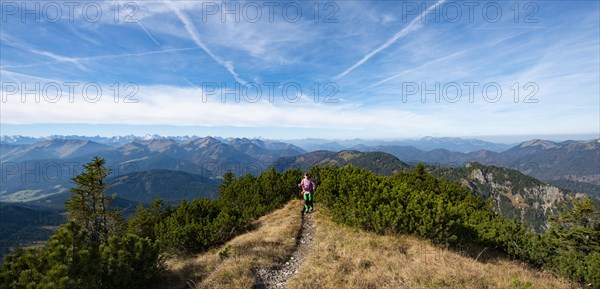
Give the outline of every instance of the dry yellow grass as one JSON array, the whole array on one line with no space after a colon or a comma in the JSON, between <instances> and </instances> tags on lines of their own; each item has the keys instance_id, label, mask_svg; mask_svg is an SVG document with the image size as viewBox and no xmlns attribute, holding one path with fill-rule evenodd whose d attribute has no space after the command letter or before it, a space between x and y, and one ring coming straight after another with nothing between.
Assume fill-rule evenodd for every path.
<instances>
[{"instance_id":1,"label":"dry yellow grass","mask_svg":"<svg viewBox=\"0 0 600 289\"><path fill-rule=\"evenodd\" d=\"M531 269L520 263L484 251L478 259L460 254L453 251L435 247L425 240L410 236L382 236L336 224L321 212L316 212L315 218L316 224L315 241L298 275L289 280L287 288L320 288L483 288L578 288L564 279L556 277L546 272Z\"/></svg>"},{"instance_id":2,"label":"dry yellow grass","mask_svg":"<svg viewBox=\"0 0 600 289\"><path fill-rule=\"evenodd\" d=\"M313 214L317 226L313 242L299 273L288 281L288 288L336 288L524 288L578 288L578 286L547 272L532 269L519 262L510 260L486 250L476 258L449 250L432 246L428 241L410 236L383 236L358 230L334 223L322 210ZM256 282L252 268L273 266L278 260L285 260L295 248L295 238L301 226L301 219L298 211L302 202L297 200L289 203L283 208L257 220L255 230L235 238L220 248L188 258L167 261L171 277L166 279L163 288L252 288Z\"/></svg>"},{"instance_id":3,"label":"dry yellow grass","mask_svg":"<svg viewBox=\"0 0 600 289\"><path fill-rule=\"evenodd\" d=\"M291 254L295 246L297 234L301 226L300 209L303 201L295 200L288 203L284 208L277 210L270 214L262 217L254 223L256 229L233 239L223 246L197 256L179 259L172 259L167 261L167 268L171 274L164 282L163 288L252 288L255 282L252 269L258 267L269 267L274 265L278 260L282 260Z\"/></svg>"}]
</instances>

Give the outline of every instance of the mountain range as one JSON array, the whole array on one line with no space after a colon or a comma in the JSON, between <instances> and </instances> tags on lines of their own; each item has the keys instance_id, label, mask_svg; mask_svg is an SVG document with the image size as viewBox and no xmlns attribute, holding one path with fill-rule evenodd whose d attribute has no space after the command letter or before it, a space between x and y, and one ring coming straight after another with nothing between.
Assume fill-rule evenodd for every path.
<instances>
[{"instance_id":1,"label":"mountain range","mask_svg":"<svg viewBox=\"0 0 600 289\"><path fill-rule=\"evenodd\" d=\"M339 151L353 149L358 145L373 146L395 145L404 146L412 146L421 150L446 149L452 151L462 152L466 153L483 149L500 152L510 148L510 144L488 142L476 139L468 139L444 137L440 138L432 137L424 137L420 139L388 141L355 139L349 140L339 140L335 141L311 138L292 140L281 140L281 142L292 144L309 152L313 151L322 150ZM115 147L124 145L128 143L138 141L161 140L167 139L179 142L188 142L200 138L199 136L171 136L151 135L150 134L143 136L137 136L133 135L106 137L100 136L54 135L38 138L18 135L12 136L0 136L0 143L10 145L28 145L49 140L71 139L78 140L89 140L98 143ZM226 142L235 141L236 137L227 139L216 137L218 140Z\"/></svg>"},{"instance_id":2,"label":"mountain range","mask_svg":"<svg viewBox=\"0 0 600 289\"><path fill-rule=\"evenodd\" d=\"M9 136L5 135L0 137L0 143L15 145L28 145L48 140L89 140L98 143L113 146L121 146L130 142L157 139L170 139L182 142L200 138L196 136L171 136L151 135L149 134L144 136L127 135L123 136L114 136L110 137L96 136L62 135L53 135L46 137L33 137L17 135Z\"/></svg>"},{"instance_id":3,"label":"mountain range","mask_svg":"<svg viewBox=\"0 0 600 289\"><path fill-rule=\"evenodd\" d=\"M515 169L532 177L548 182L564 185L566 189L575 190L586 188L586 192L600 197L600 138L586 141L566 141L557 143L551 141L535 139L522 143L502 152L496 152L485 150L467 153L455 152L443 149L437 149L429 151L424 151L408 146L377 146L373 147L361 146L356 149L363 151L374 151L387 152L408 163L421 162L448 167L460 167L473 161L483 164Z\"/></svg>"},{"instance_id":4,"label":"mountain range","mask_svg":"<svg viewBox=\"0 0 600 289\"><path fill-rule=\"evenodd\" d=\"M34 139L20 136L3 137L0 143L1 169L1 180L0 202L35 202L39 204L50 203L61 195L68 195L72 177L82 171L82 166L94 156L103 157L112 171L111 179L118 196L125 195L124 199L136 202L147 202L150 196L160 196L174 202L185 197L214 196L220 178L226 171L231 171L236 175L255 174L272 166L279 170L290 168L309 169L312 165L334 164L340 166L350 164L370 169L378 173L388 175L408 168L419 161L433 166L461 168L470 162L477 162L483 165L510 168L559 187L600 197L600 140L555 142L544 140L530 140L500 152L484 149L467 153L441 148L426 151L413 146L393 145L389 142L384 145L375 145L382 142L355 140L342 142L343 146L332 142L320 144L338 148L352 145L354 150L330 151L323 150L311 151L299 147L319 141L311 138L297 145L273 140L240 138L190 137L168 138L152 135L144 137L129 136L108 138L98 137L55 136L30 144L21 144ZM466 140L451 138L423 138L417 142L431 142L430 148L445 143L454 143L445 147L455 147L467 144L489 146L494 145L483 141ZM126 195L128 190L135 190L134 196ZM189 183L201 189L193 190ZM127 143L117 145L120 140Z\"/></svg>"},{"instance_id":5,"label":"mountain range","mask_svg":"<svg viewBox=\"0 0 600 289\"><path fill-rule=\"evenodd\" d=\"M451 151L466 153L484 149L495 152L500 152L509 149L512 145L501 143L496 143L475 139L467 139L451 137L428 137L430 136L419 139L409 140L396 140L392 141L374 140L355 139L349 140L339 140L335 141L320 139L308 139L292 140L286 141L308 151L327 150L331 151L352 150L358 150L365 147L390 146L410 146L424 151L428 151L436 149L445 149Z\"/></svg>"},{"instance_id":6,"label":"mountain range","mask_svg":"<svg viewBox=\"0 0 600 289\"><path fill-rule=\"evenodd\" d=\"M206 137L180 141L162 138L154 138L133 141L117 147L102 144L86 139L74 139L65 137L42 141L27 145L8 144L2 143L0 150L1 160L1 180L0 202L26 202L39 201L54 195L68 194L68 190L71 186L71 178L82 171L82 167L94 156L99 156L105 159L112 172L110 176L118 195L125 192L123 188L136 189L136 198L127 197L132 201L147 202L146 194L158 194L166 186L147 181L150 177L159 179L166 171L171 178L163 180L172 182L172 194L180 194L179 198L167 197L172 201L182 200L183 196L190 198L205 196L214 196L219 179L226 171L231 171L238 175L255 174L265 169L278 158L305 153L301 148L289 144L276 141L251 139L218 139L211 137ZM196 187L207 191L189 190L190 182ZM144 187L147 191L138 191ZM134 185L132 181L141 182ZM140 178L140 173L146 174Z\"/></svg>"}]
</instances>

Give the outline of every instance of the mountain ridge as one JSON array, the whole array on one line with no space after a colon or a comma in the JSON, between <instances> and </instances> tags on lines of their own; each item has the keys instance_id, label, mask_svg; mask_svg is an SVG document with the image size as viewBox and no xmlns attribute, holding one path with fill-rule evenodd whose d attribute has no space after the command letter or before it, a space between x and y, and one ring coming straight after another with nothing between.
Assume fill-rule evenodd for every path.
<instances>
[{"instance_id":1,"label":"mountain ridge","mask_svg":"<svg viewBox=\"0 0 600 289\"><path fill-rule=\"evenodd\" d=\"M181 171L217 179L229 170L237 175L256 174L271 166L282 169L290 165L306 170L319 162L343 166L350 163L364 162L363 167L369 167L378 173L390 174L405 167L410 163L423 162L427 164L449 167L461 167L470 161L514 169L544 181L564 184L567 189L583 190L591 195L600 197L600 146L600 140L551 142L537 139L524 142L502 152L482 150L467 153L455 152L444 149L423 150L410 146L395 146L391 145L370 147L364 144L355 145L356 150L353 154L375 152L389 153L394 157L372 154L369 161L355 160L348 162L334 152L317 151L310 153L295 145L284 142L264 139L201 137L178 140L163 137L149 136L115 147L97 143L90 140L73 140L68 137L57 137L53 140L46 140L29 145L2 144L1 149L2 156L0 201L34 200L49 195L65 192L70 184L70 179L76 171L92 157L97 155L106 159L115 176L136 172L161 169ZM386 167L386 162L396 164Z\"/></svg>"},{"instance_id":2,"label":"mountain ridge","mask_svg":"<svg viewBox=\"0 0 600 289\"><path fill-rule=\"evenodd\" d=\"M409 165L401 161L397 158L390 154L381 152L361 152L354 150L345 150L340 152L322 151L316 151L297 156L287 157L281 158L271 165L278 171L285 171L286 169L299 168L304 171L308 171L312 167L316 165L334 165L340 167L350 164L362 168L368 169L378 174L389 175L409 168Z\"/></svg>"},{"instance_id":3,"label":"mountain ridge","mask_svg":"<svg viewBox=\"0 0 600 289\"><path fill-rule=\"evenodd\" d=\"M459 167L473 161L488 165L492 165L515 169L545 181L555 181L566 180L600 185L600 139L594 139L583 141L566 141L558 143L549 141L533 140L521 143L501 153L484 150L467 153L454 152L441 149L434 150L427 152L412 147L400 146L389 146L363 147L361 151L380 151L389 153L406 162L421 162L451 167Z\"/></svg>"}]
</instances>

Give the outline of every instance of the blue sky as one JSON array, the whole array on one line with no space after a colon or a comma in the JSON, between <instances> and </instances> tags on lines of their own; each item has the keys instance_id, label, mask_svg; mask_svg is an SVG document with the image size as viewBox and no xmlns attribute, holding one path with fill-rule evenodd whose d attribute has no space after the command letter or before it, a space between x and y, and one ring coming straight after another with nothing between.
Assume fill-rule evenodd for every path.
<instances>
[{"instance_id":1,"label":"blue sky","mask_svg":"<svg viewBox=\"0 0 600 289\"><path fill-rule=\"evenodd\" d=\"M326 1L322 2L262 1L229 2L211 1L76 2L2 1L0 73L2 98L0 122L1 134L43 136L54 134L111 135L137 134L244 136L288 139L309 137L402 139L429 136L488 137L568 135L598 135L600 128L600 10L598 1L458 2L442 1Z\"/></svg>"}]
</instances>

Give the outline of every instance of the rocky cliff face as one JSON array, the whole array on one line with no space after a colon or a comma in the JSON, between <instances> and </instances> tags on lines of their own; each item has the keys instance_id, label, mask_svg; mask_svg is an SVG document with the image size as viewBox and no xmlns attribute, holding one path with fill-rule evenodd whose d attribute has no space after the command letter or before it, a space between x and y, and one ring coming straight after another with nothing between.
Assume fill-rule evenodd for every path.
<instances>
[{"instance_id":1,"label":"rocky cliff face","mask_svg":"<svg viewBox=\"0 0 600 289\"><path fill-rule=\"evenodd\" d=\"M492 166L486 166L476 163L469 163L465 167L453 169L433 169L434 174L446 179L459 182L483 198L492 200L495 210L508 218L516 218L532 227L536 231L541 232L546 230L549 225L549 217L556 214L562 206L570 204L573 198L580 198L586 195L573 193L545 183L514 170Z\"/></svg>"}]
</instances>

